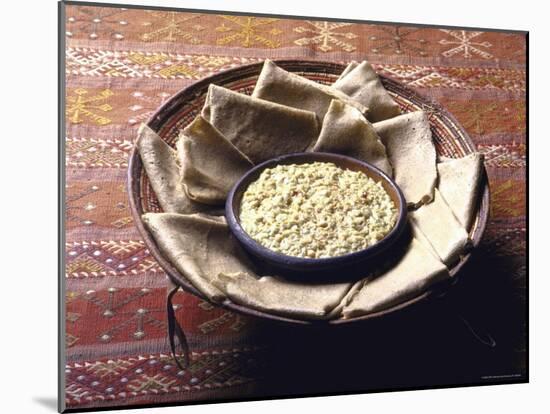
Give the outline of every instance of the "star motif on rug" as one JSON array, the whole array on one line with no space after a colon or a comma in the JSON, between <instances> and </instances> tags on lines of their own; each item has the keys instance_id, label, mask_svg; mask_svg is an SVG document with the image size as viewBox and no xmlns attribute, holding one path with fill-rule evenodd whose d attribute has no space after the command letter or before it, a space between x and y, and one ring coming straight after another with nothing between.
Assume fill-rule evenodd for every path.
<instances>
[{"instance_id":1,"label":"star motif on rug","mask_svg":"<svg viewBox=\"0 0 550 414\"><path fill-rule=\"evenodd\" d=\"M173 42L180 41L192 44L198 44L202 42L195 34L205 29L202 25L198 24L192 25L188 22L201 16L197 14L188 14L177 12L167 12L149 11L150 15L157 19L156 20L143 22L143 26L151 29L141 35L141 39L145 41L164 41Z\"/></svg>"},{"instance_id":2,"label":"star motif on rug","mask_svg":"<svg viewBox=\"0 0 550 414\"><path fill-rule=\"evenodd\" d=\"M70 123L77 124L84 122L86 120L101 126L111 123L111 119L99 114L101 112L105 113L113 110L112 106L104 102L110 97L114 95L113 91L109 89L105 89L97 94L89 95L89 91L83 88L79 88L74 90L72 94L67 97L66 114L67 118Z\"/></svg>"},{"instance_id":3,"label":"star motif on rug","mask_svg":"<svg viewBox=\"0 0 550 414\"><path fill-rule=\"evenodd\" d=\"M438 42L443 45L448 45L453 47L441 53L445 57L451 57L460 54L465 58L471 58L476 55L485 59L490 59L494 56L481 48L489 48L493 46L489 41L479 42L475 42L471 40L485 33L484 32L456 30L439 29L453 38L455 40L443 39Z\"/></svg>"},{"instance_id":4,"label":"star motif on rug","mask_svg":"<svg viewBox=\"0 0 550 414\"><path fill-rule=\"evenodd\" d=\"M272 38L284 33L281 30L275 27L266 28L265 26L270 25L280 19L266 18L245 17L231 16L220 16L224 21L220 26L216 27L216 31L222 33L227 33L217 40L217 44L222 46L236 43L239 45L247 48L258 45L270 48L276 48L280 47L280 42ZM230 24L226 25L227 20Z\"/></svg>"},{"instance_id":5,"label":"star motif on rug","mask_svg":"<svg viewBox=\"0 0 550 414\"><path fill-rule=\"evenodd\" d=\"M297 33L311 34L311 37L305 37L295 40L294 43L299 46L306 46L311 45L315 46L320 50L324 52L328 52L334 49L334 47L339 48L347 52L352 52L356 50L356 47L345 40L351 40L356 38L359 36L351 32L338 32L337 30L343 27L348 27L353 25L350 23L336 23L324 21L306 21L311 27L298 26L293 30Z\"/></svg>"}]
</instances>

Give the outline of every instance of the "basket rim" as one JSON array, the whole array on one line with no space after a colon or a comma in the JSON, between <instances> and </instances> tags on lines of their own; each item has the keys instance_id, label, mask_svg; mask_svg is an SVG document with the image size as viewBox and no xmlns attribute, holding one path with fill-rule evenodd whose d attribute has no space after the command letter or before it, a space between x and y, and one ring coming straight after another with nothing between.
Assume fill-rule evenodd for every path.
<instances>
[{"instance_id":1,"label":"basket rim","mask_svg":"<svg viewBox=\"0 0 550 414\"><path fill-rule=\"evenodd\" d=\"M412 298L382 310L351 318L325 319L318 320L294 318L258 310L232 302L227 298L221 302L212 302L181 275L171 262L163 256L154 239L143 223L141 217L144 212L142 206L141 189L142 161L135 144L129 155L127 174L127 186L130 210L136 227L152 256L166 273L172 282L186 291L210 303L236 312L277 322L306 325L338 325L381 318L395 312L446 294L459 279L458 274L468 261L481 241L488 221L490 206L490 198L487 172L483 164L478 201L478 213L474 222L475 230L471 237L471 249L465 254L461 256L459 262L449 269L450 279L434 285L429 289ZM198 96L201 89L207 89L209 84L222 80L226 83L244 78L247 74L259 73L264 61L225 70L197 81L175 93L159 107L146 123L150 128L157 132L163 124L163 120L169 119L181 107L180 100L187 96ZM408 98L414 97L424 105L437 111L439 115L443 115L460 135L471 151L475 151L475 145L460 123L439 103L399 82L378 73L382 82L408 92ZM341 63L302 59L298 60L280 59L272 59L276 64L287 70L296 72L300 70L339 75L347 65Z\"/></svg>"}]
</instances>

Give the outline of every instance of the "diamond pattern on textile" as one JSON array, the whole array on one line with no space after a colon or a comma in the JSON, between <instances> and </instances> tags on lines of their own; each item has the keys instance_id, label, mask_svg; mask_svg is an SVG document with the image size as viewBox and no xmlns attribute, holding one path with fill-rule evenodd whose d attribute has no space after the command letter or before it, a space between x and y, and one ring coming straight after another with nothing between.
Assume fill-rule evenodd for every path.
<instances>
[{"instance_id":1,"label":"diamond pattern on textile","mask_svg":"<svg viewBox=\"0 0 550 414\"><path fill-rule=\"evenodd\" d=\"M111 240L107 241L92 241L72 242L66 244L66 276L75 278L84 277L115 276L122 276L142 274L146 272L150 272L157 273L162 271L142 241L118 241Z\"/></svg>"},{"instance_id":2,"label":"diamond pattern on textile","mask_svg":"<svg viewBox=\"0 0 550 414\"><path fill-rule=\"evenodd\" d=\"M251 381L255 368L255 348L244 347L239 349L225 349L191 353L191 366L185 371L180 371L169 354L138 355L122 358L74 363L66 365L65 372L67 377L66 402L70 405L96 401L117 400L135 396L182 393L227 387Z\"/></svg>"}]
</instances>

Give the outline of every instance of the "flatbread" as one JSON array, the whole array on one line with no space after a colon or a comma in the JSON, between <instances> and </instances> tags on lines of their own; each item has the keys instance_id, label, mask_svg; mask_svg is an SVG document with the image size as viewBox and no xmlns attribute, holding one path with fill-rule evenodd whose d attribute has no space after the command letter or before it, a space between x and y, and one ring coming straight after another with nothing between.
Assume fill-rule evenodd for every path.
<instances>
[{"instance_id":1,"label":"flatbread","mask_svg":"<svg viewBox=\"0 0 550 414\"><path fill-rule=\"evenodd\" d=\"M482 154L476 152L462 158L450 160L437 164L439 179L438 190L449 205L456 217L465 229L469 230L476 214L483 166L483 158Z\"/></svg>"},{"instance_id":2,"label":"flatbread","mask_svg":"<svg viewBox=\"0 0 550 414\"><path fill-rule=\"evenodd\" d=\"M449 273L445 265L431 254L420 242L413 238L406 252L392 268L379 276L366 279L363 285L355 295L343 307L343 318L350 318L384 310L392 306L413 298L424 292L425 289L437 282L449 278Z\"/></svg>"},{"instance_id":3,"label":"flatbread","mask_svg":"<svg viewBox=\"0 0 550 414\"><path fill-rule=\"evenodd\" d=\"M399 115L401 111L398 105L384 87L379 77L373 68L367 61L363 61L361 64L353 63L349 65L341 76L331 87L342 92L349 96L356 101L369 108L367 118L372 122L379 122Z\"/></svg>"},{"instance_id":4,"label":"flatbread","mask_svg":"<svg viewBox=\"0 0 550 414\"><path fill-rule=\"evenodd\" d=\"M211 300L219 302L228 297L233 301L253 308L288 316L300 316L310 318L325 318L340 301L351 287L352 283L326 284L302 284L279 280L269 276L262 277L232 235L224 217L214 217L201 214L186 215L166 213L147 213L141 217L156 241L160 251L178 270L195 287Z\"/></svg>"},{"instance_id":5,"label":"flatbread","mask_svg":"<svg viewBox=\"0 0 550 414\"><path fill-rule=\"evenodd\" d=\"M441 261L439 256L428 239L411 218L409 215L408 223L410 227L412 236L426 248L438 261Z\"/></svg>"},{"instance_id":6,"label":"flatbread","mask_svg":"<svg viewBox=\"0 0 550 414\"><path fill-rule=\"evenodd\" d=\"M354 100L340 91L325 85L323 85L296 74L284 70L268 59L266 59L254 90L252 96L281 104L314 112L317 116L320 122L322 122L332 99L338 99L350 105L355 107L363 114L367 114L368 108Z\"/></svg>"},{"instance_id":7,"label":"flatbread","mask_svg":"<svg viewBox=\"0 0 550 414\"><path fill-rule=\"evenodd\" d=\"M351 61L346 67L337 80L337 81L342 79L354 69L359 65L358 62L354 61Z\"/></svg>"},{"instance_id":8,"label":"flatbread","mask_svg":"<svg viewBox=\"0 0 550 414\"><path fill-rule=\"evenodd\" d=\"M242 175L253 166L252 162L207 121L200 115L181 132L177 147L182 166L182 177L184 189L189 198L195 201L208 204L224 204L229 191Z\"/></svg>"},{"instance_id":9,"label":"flatbread","mask_svg":"<svg viewBox=\"0 0 550 414\"><path fill-rule=\"evenodd\" d=\"M436 153L432 138L429 122L426 115L423 111L415 111L373 124L375 130L385 146L389 160L393 168L394 178L400 187L409 206L417 206L433 199L433 191L437 180L436 159Z\"/></svg>"},{"instance_id":10,"label":"flatbread","mask_svg":"<svg viewBox=\"0 0 550 414\"><path fill-rule=\"evenodd\" d=\"M454 263L458 261L459 257L465 250L468 240L468 235L466 231L454 215L446 201L441 195L437 188L434 193L434 199L431 203L424 205L417 210L409 213L410 218L430 243L442 262L451 267Z\"/></svg>"},{"instance_id":11,"label":"flatbread","mask_svg":"<svg viewBox=\"0 0 550 414\"><path fill-rule=\"evenodd\" d=\"M182 213L208 212L211 214L223 214L224 210L194 202L186 194L183 187L180 172L181 167L176 152L169 146L150 128L143 123L138 130L138 137L136 143L142 162L150 183L156 195L160 205L165 212Z\"/></svg>"},{"instance_id":12,"label":"flatbread","mask_svg":"<svg viewBox=\"0 0 550 414\"><path fill-rule=\"evenodd\" d=\"M330 311L327 315L325 319L332 319L341 318L344 307L347 303L351 302L351 300L363 286L366 280L362 279L355 282L341 300L339 304Z\"/></svg>"},{"instance_id":13,"label":"flatbread","mask_svg":"<svg viewBox=\"0 0 550 414\"><path fill-rule=\"evenodd\" d=\"M333 309L337 307L352 285L351 283L320 284L312 284L300 283L269 276L258 278L246 273L220 273L213 283L221 290L225 292L232 302L252 308L284 316L315 319L323 319L328 317Z\"/></svg>"},{"instance_id":14,"label":"flatbread","mask_svg":"<svg viewBox=\"0 0 550 414\"><path fill-rule=\"evenodd\" d=\"M205 104L202 111L202 116L216 128L235 146L255 163L259 163L268 159L284 154L303 151L312 143L319 133L319 126L315 113L282 105L242 94L211 84L208 91Z\"/></svg>"},{"instance_id":15,"label":"flatbread","mask_svg":"<svg viewBox=\"0 0 550 414\"><path fill-rule=\"evenodd\" d=\"M211 300L219 302L226 296L211 283L219 272L231 273L236 272L253 272L253 267L229 231L224 217L214 217L202 214L195 214L187 215L167 213L147 213L142 216L143 221L153 236L163 256L167 258L192 285Z\"/></svg>"},{"instance_id":16,"label":"flatbread","mask_svg":"<svg viewBox=\"0 0 550 414\"><path fill-rule=\"evenodd\" d=\"M330 152L350 156L372 164L391 176L392 174L392 168L389 162L385 149L373 127L357 109L338 100L332 100L328 111L324 119L321 131L317 141L312 150L316 152Z\"/></svg>"}]
</instances>

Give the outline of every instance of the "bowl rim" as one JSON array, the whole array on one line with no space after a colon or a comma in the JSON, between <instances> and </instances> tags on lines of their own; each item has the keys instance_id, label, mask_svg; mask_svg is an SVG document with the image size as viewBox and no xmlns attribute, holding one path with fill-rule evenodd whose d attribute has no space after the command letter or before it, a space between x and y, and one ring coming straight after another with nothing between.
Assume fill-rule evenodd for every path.
<instances>
[{"instance_id":1,"label":"bowl rim","mask_svg":"<svg viewBox=\"0 0 550 414\"><path fill-rule=\"evenodd\" d=\"M232 233L244 248L263 260L267 259L270 263L280 263L300 267L311 267L313 271L316 267L346 265L378 255L389 248L399 239L406 227L407 221L407 203L401 190L395 181L379 168L369 163L350 156L326 152L298 152L282 155L266 160L247 171L233 186L227 196L225 206L225 214L228 225ZM234 208L235 196L244 193L248 187L265 169L279 165L283 162L296 158L296 164L304 164L317 161L328 162L333 162L338 166L338 160L343 160L373 172L388 184L399 200L398 213L396 221L392 229L381 239L375 243L363 249L342 255L324 258L307 258L280 253L262 245L248 234L242 226Z\"/></svg>"},{"instance_id":2,"label":"bowl rim","mask_svg":"<svg viewBox=\"0 0 550 414\"><path fill-rule=\"evenodd\" d=\"M346 325L352 323L372 321L390 315L418 304L444 296L452 286L459 282L461 272L472 255L472 249L461 256L460 261L450 268L451 280L439 283L408 300L381 310L352 318L341 318L325 320L314 320L276 314L244 306L226 299L220 303L215 303L233 311L278 323L307 326L312 325ZM138 149L133 145L129 155L127 175L127 188L129 196L129 205L134 222L140 234L152 255L172 282L187 292L209 302L209 299L198 290L163 256L154 240L140 218L143 213L141 185L143 169ZM217 73L197 81L181 89L165 101L145 123L157 132L162 125L163 120L169 119L181 104L179 101L184 97L198 95L200 90L210 83L224 81L230 82L244 75L252 75L262 69L263 61L223 70ZM424 93L415 91L403 83L378 73L384 87L391 86L394 95L401 91L408 94L408 98L416 100L423 110L443 115L455 134L461 135L465 147L471 151L475 151L476 147L460 122L443 105ZM469 229L473 249L481 243L488 222L491 205L488 175L485 166L483 168L477 204L477 215L473 224L474 232ZM302 59L271 59L278 65L290 71L312 71L337 75L345 69L346 65L341 63L300 58Z\"/></svg>"}]
</instances>

